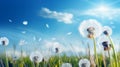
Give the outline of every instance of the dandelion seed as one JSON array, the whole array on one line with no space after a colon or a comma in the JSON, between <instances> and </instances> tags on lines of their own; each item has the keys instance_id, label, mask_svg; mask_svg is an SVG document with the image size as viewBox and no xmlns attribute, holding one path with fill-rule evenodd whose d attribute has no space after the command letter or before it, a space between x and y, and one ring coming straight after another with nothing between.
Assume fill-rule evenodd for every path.
<instances>
[{"instance_id":1,"label":"dandelion seed","mask_svg":"<svg viewBox=\"0 0 120 67\"><path fill-rule=\"evenodd\" d=\"M37 63L41 62L43 58L42 54L37 51L30 54L30 60L33 62Z\"/></svg>"},{"instance_id":2,"label":"dandelion seed","mask_svg":"<svg viewBox=\"0 0 120 67\"><path fill-rule=\"evenodd\" d=\"M79 67L90 67L90 61L87 59L81 59L79 62Z\"/></svg>"},{"instance_id":3,"label":"dandelion seed","mask_svg":"<svg viewBox=\"0 0 120 67\"><path fill-rule=\"evenodd\" d=\"M7 21L12 22L12 20L10 19Z\"/></svg>"},{"instance_id":4,"label":"dandelion seed","mask_svg":"<svg viewBox=\"0 0 120 67\"><path fill-rule=\"evenodd\" d=\"M73 66L69 63L64 63L63 62L62 67L71 67Z\"/></svg>"},{"instance_id":5,"label":"dandelion seed","mask_svg":"<svg viewBox=\"0 0 120 67\"><path fill-rule=\"evenodd\" d=\"M73 32L68 32L67 35L71 35L72 33Z\"/></svg>"},{"instance_id":6,"label":"dandelion seed","mask_svg":"<svg viewBox=\"0 0 120 67\"><path fill-rule=\"evenodd\" d=\"M28 21L23 21L23 25L28 25Z\"/></svg>"},{"instance_id":7,"label":"dandelion seed","mask_svg":"<svg viewBox=\"0 0 120 67\"><path fill-rule=\"evenodd\" d=\"M28 43L24 40L20 40L19 45L24 45Z\"/></svg>"},{"instance_id":8,"label":"dandelion seed","mask_svg":"<svg viewBox=\"0 0 120 67\"><path fill-rule=\"evenodd\" d=\"M9 41L7 37L1 37L0 40L0 44L4 46L7 46L9 43Z\"/></svg>"},{"instance_id":9,"label":"dandelion seed","mask_svg":"<svg viewBox=\"0 0 120 67\"><path fill-rule=\"evenodd\" d=\"M103 29L103 34L106 35L111 35L112 33L112 29L108 26L104 26Z\"/></svg>"},{"instance_id":10,"label":"dandelion seed","mask_svg":"<svg viewBox=\"0 0 120 67\"><path fill-rule=\"evenodd\" d=\"M50 28L48 24L45 25L47 26L45 27Z\"/></svg>"},{"instance_id":11,"label":"dandelion seed","mask_svg":"<svg viewBox=\"0 0 120 67\"><path fill-rule=\"evenodd\" d=\"M27 31L22 31L22 34L25 34L26 32Z\"/></svg>"},{"instance_id":12,"label":"dandelion seed","mask_svg":"<svg viewBox=\"0 0 120 67\"><path fill-rule=\"evenodd\" d=\"M96 37L100 36L102 32L102 28L101 24L97 21L93 19L91 19L83 21L79 27L79 31L82 36L85 37L92 38L93 36Z\"/></svg>"}]
</instances>

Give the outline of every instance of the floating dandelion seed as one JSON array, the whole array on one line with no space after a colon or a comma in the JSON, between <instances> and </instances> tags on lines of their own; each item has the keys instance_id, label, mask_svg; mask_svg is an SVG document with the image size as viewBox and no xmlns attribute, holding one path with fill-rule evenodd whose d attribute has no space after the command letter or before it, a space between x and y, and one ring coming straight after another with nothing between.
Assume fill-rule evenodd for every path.
<instances>
[{"instance_id":1,"label":"floating dandelion seed","mask_svg":"<svg viewBox=\"0 0 120 67\"><path fill-rule=\"evenodd\" d=\"M108 26L104 26L103 29L103 34L105 35L109 35L109 37L112 33L112 29Z\"/></svg>"},{"instance_id":2,"label":"floating dandelion seed","mask_svg":"<svg viewBox=\"0 0 120 67\"><path fill-rule=\"evenodd\" d=\"M98 43L101 47L102 45L102 48L105 50L103 51L110 50L111 46L111 44L109 40L106 36L102 36L98 38Z\"/></svg>"},{"instance_id":3,"label":"floating dandelion seed","mask_svg":"<svg viewBox=\"0 0 120 67\"><path fill-rule=\"evenodd\" d=\"M28 21L23 21L23 25L28 25Z\"/></svg>"},{"instance_id":4,"label":"floating dandelion seed","mask_svg":"<svg viewBox=\"0 0 120 67\"><path fill-rule=\"evenodd\" d=\"M28 43L24 40L20 40L19 45L24 45Z\"/></svg>"},{"instance_id":5,"label":"floating dandelion seed","mask_svg":"<svg viewBox=\"0 0 120 67\"><path fill-rule=\"evenodd\" d=\"M10 19L7 21L12 22L12 20Z\"/></svg>"},{"instance_id":6,"label":"floating dandelion seed","mask_svg":"<svg viewBox=\"0 0 120 67\"><path fill-rule=\"evenodd\" d=\"M27 31L22 31L22 34L25 34L26 32Z\"/></svg>"},{"instance_id":7,"label":"floating dandelion seed","mask_svg":"<svg viewBox=\"0 0 120 67\"><path fill-rule=\"evenodd\" d=\"M7 46L9 43L9 41L7 37L1 37L0 40L0 44L4 46Z\"/></svg>"},{"instance_id":8,"label":"floating dandelion seed","mask_svg":"<svg viewBox=\"0 0 120 67\"><path fill-rule=\"evenodd\" d=\"M43 38L39 38L38 41L41 41L42 39Z\"/></svg>"},{"instance_id":9,"label":"floating dandelion seed","mask_svg":"<svg viewBox=\"0 0 120 67\"><path fill-rule=\"evenodd\" d=\"M64 63L63 62L62 67L71 67L73 66L69 63Z\"/></svg>"},{"instance_id":10,"label":"floating dandelion seed","mask_svg":"<svg viewBox=\"0 0 120 67\"><path fill-rule=\"evenodd\" d=\"M37 51L30 54L30 60L33 62L37 63L41 62L43 58L42 54Z\"/></svg>"},{"instance_id":11,"label":"floating dandelion seed","mask_svg":"<svg viewBox=\"0 0 120 67\"><path fill-rule=\"evenodd\" d=\"M101 24L97 21L93 19L88 19L90 20L84 20L79 27L79 31L82 36L85 37L92 38L93 36L96 37L100 36L102 32L102 28Z\"/></svg>"},{"instance_id":12,"label":"floating dandelion seed","mask_svg":"<svg viewBox=\"0 0 120 67\"><path fill-rule=\"evenodd\" d=\"M67 35L71 35L72 33L73 32L68 32Z\"/></svg>"},{"instance_id":13,"label":"floating dandelion seed","mask_svg":"<svg viewBox=\"0 0 120 67\"><path fill-rule=\"evenodd\" d=\"M90 61L87 59L81 59L79 62L79 67L90 67Z\"/></svg>"},{"instance_id":14,"label":"floating dandelion seed","mask_svg":"<svg viewBox=\"0 0 120 67\"><path fill-rule=\"evenodd\" d=\"M48 24L45 25L47 26L45 27L50 28Z\"/></svg>"}]
</instances>

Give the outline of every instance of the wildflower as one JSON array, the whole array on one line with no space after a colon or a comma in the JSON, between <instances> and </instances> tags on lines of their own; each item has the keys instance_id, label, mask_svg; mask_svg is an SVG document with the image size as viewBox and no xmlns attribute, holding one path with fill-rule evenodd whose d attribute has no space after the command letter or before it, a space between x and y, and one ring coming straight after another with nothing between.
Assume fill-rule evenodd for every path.
<instances>
[{"instance_id":1,"label":"wildflower","mask_svg":"<svg viewBox=\"0 0 120 67\"><path fill-rule=\"evenodd\" d=\"M19 56L15 55L13 55L12 58L13 61L15 61L19 59Z\"/></svg>"},{"instance_id":2,"label":"wildflower","mask_svg":"<svg viewBox=\"0 0 120 67\"><path fill-rule=\"evenodd\" d=\"M1 37L0 40L0 44L4 46L7 46L9 43L9 41L7 37Z\"/></svg>"},{"instance_id":3,"label":"wildflower","mask_svg":"<svg viewBox=\"0 0 120 67\"><path fill-rule=\"evenodd\" d=\"M100 43L100 47L101 45L104 50L105 51L110 50L112 46L111 45L110 41L109 40L106 36L103 36L99 37L98 42L99 45Z\"/></svg>"},{"instance_id":4,"label":"wildflower","mask_svg":"<svg viewBox=\"0 0 120 67\"><path fill-rule=\"evenodd\" d=\"M87 59L81 59L79 62L79 67L90 67L90 61Z\"/></svg>"},{"instance_id":5,"label":"wildflower","mask_svg":"<svg viewBox=\"0 0 120 67\"><path fill-rule=\"evenodd\" d=\"M73 66L69 63L64 63L63 62L62 67L71 67Z\"/></svg>"},{"instance_id":6,"label":"wildflower","mask_svg":"<svg viewBox=\"0 0 120 67\"><path fill-rule=\"evenodd\" d=\"M38 63L42 61L43 57L42 54L41 54L37 51L30 54L30 60L34 62L34 63Z\"/></svg>"},{"instance_id":7,"label":"wildflower","mask_svg":"<svg viewBox=\"0 0 120 67\"><path fill-rule=\"evenodd\" d=\"M102 32L102 28L101 24L97 21L93 19L91 19L83 21L79 27L79 31L82 36L84 37L93 38L93 36L96 37L100 36Z\"/></svg>"},{"instance_id":8,"label":"wildflower","mask_svg":"<svg viewBox=\"0 0 120 67\"><path fill-rule=\"evenodd\" d=\"M104 26L103 29L103 34L108 36L109 35L113 34L112 33L112 29L108 26Z\"/></svg>"}]
</instances>

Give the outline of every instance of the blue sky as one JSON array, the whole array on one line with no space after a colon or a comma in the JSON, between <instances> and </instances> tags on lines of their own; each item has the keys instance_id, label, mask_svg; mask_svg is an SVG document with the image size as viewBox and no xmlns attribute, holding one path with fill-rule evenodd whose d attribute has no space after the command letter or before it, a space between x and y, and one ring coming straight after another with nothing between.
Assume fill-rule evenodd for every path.
<instances>
[{"instance_id":1,"label":"blue sky","mask_svg":"<svg viewBox=\"0 0 120 67\"><path fill-rule=\"evenodd\" d=\"M25 40L27 43L28 44L23 47L27 48L28 46L33 47L34 47L34 44L40 44L39 45L39 47L43 46L44 42L49 41L55 41L69 45L69 43L76 44L77 46L81 45L78 43L82 40L87 40L81 36L78 30L78 28L80 24L83 20L91 19L95 19L99 22L104 26L110 26L113 30L113 32L112 37L115 39L119 39L119 35L120 31L119 27L120 23L119 21L120 13L120 4L119 6L120 1L118 0L76 0L63 0L65 1L57 0L0 0L0 35L1 37L5 36L9 38L10 42L8 49L11 49L12 45L15 44L16 44L18 49L21 47L19 46L18 45L20 40ZM98 11L100 7L104 7L102 8L101 9L105 11ZM27 22L28 24L26 25L22 22ZM31 48L30 48L28 49L33 49Z\"/></svg>"}]
</instances>

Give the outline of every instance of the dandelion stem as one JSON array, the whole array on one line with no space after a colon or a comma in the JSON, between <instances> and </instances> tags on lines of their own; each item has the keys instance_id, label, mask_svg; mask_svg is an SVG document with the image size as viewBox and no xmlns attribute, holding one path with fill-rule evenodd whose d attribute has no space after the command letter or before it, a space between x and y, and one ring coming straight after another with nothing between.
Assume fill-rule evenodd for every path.
<instances>
[{"instance_id":1,"label":"dandelion stem","mask_svg":"<svg viewBox=\"0 0 120 67\"><path fill-rule=\"evenodd\" d=\"M114 60L115 58L115 63L116 67L118 67L117 61L117 57L115 52L114 45L111 38L110 37L109 35L108 37L109 39L113 50Z\"/></svg>"},{"instance_id":2,"label":"dandelion stem","mask_svg":"<svg viewBox=\"0 0 120 67\"><path fill-rule=\"evenodd\" d=\"M105 62L106 59L104 54L103 53L102 57L104 65L104 67L106 67L106 60Z\"/></svg>"},{"instance_id":3,"label":"dandelion stem","mask_svg":"<svg viewBox=\"0 0 120 67\"><path fill-rule=\"evenodd\" d=\"M110 67L112 67L111 63L111 59L110 52L108 49L108 53L110 62Z\"/></svg>"},{"instance_id":4,"label":"dandelion stem","mask_svg":"<svg viewBox=\"0 0 120 67\"><path fill-rule=\"evenodd\" d=\"M97 67L99 67L98 59L97 55L96 46L96 41L94 37L93 38L94 48L95 60Z\"/></svg>"},{"instance_id":5,"label":"dandelion stem","mask_svg":"<svg viewBox=\"0 0 120 67\"><path fill-rule=\"evenodd\" d=\"M6 67L9 67L8 60L6 53L6 47L4 47L5 55L6 63Z\"/></svg>"}]
</instances>

